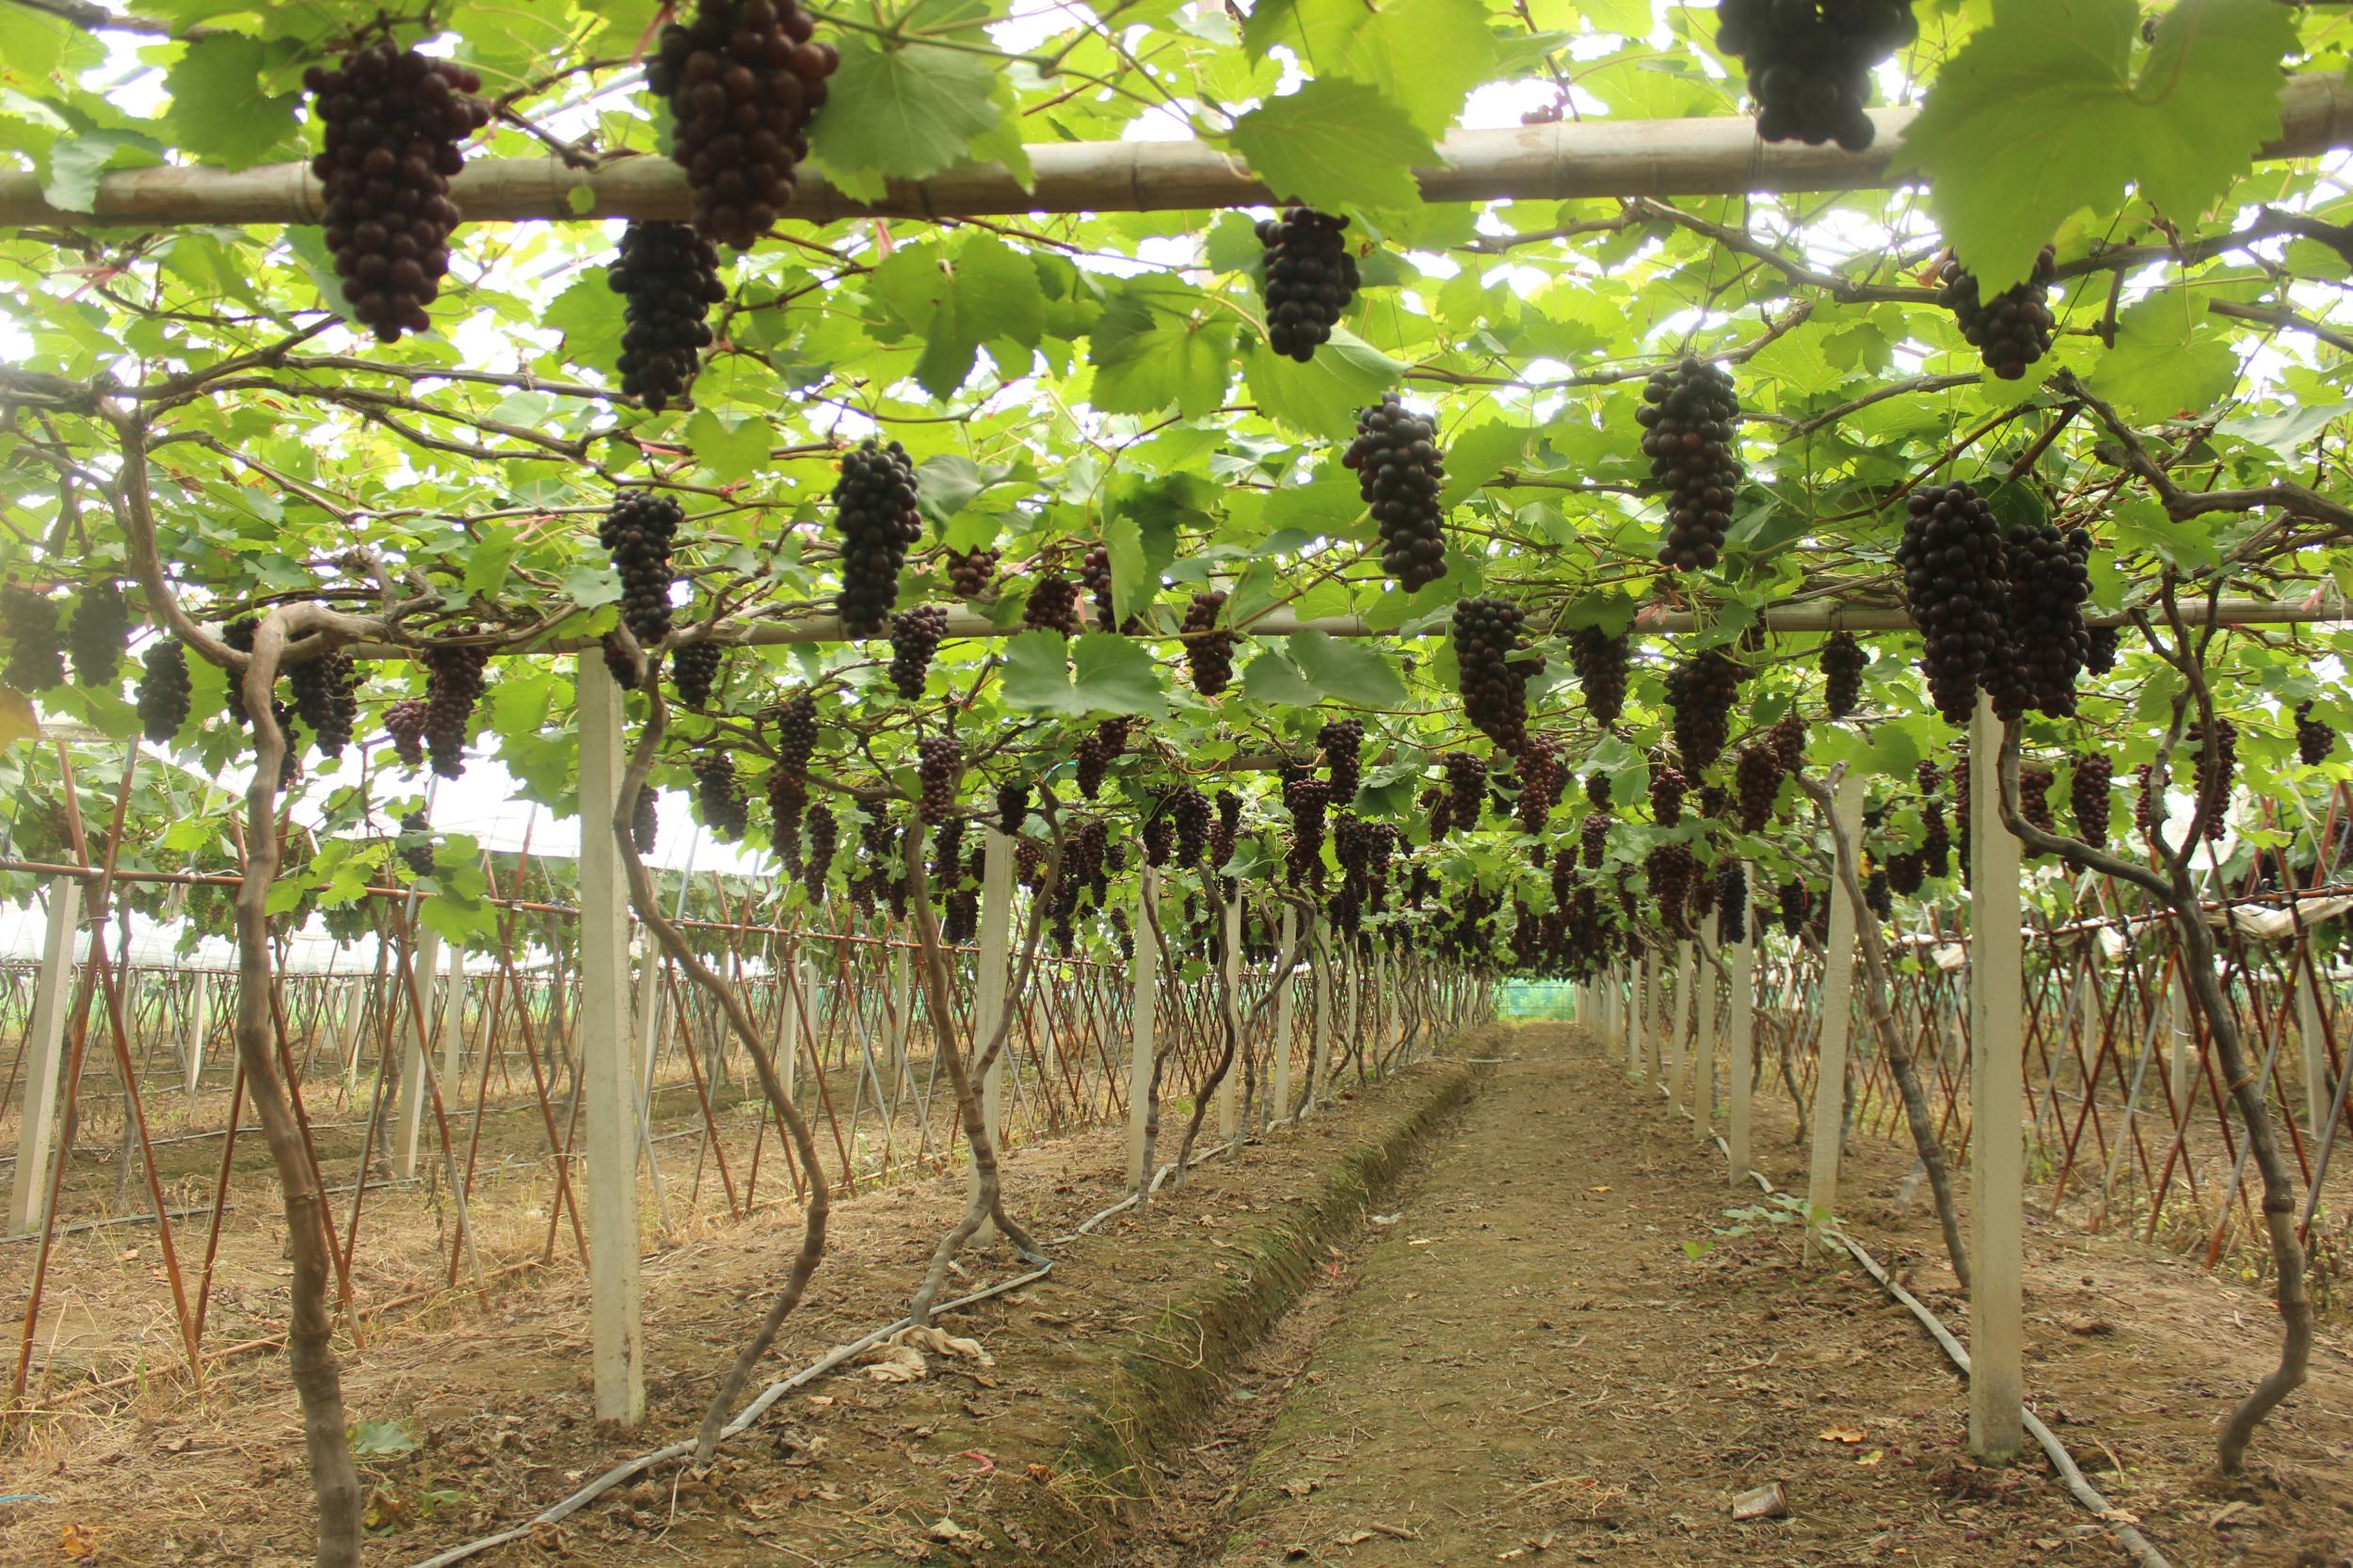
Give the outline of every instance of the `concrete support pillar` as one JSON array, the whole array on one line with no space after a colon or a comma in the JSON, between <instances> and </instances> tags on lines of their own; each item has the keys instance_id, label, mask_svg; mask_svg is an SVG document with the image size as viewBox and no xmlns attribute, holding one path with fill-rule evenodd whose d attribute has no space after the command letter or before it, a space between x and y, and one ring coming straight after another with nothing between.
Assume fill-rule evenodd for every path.
<instances>
[{"instance_id":1,"label":"concrete support pillar","mask_svg":"<svg viewBox=\"0 0 2353 1568\"><path fill-rule=\"evenodd\" d=\"M72 945L80 921L83 888L79 878L60 876L48 883L42 956L25 1043L25 1084L8 1213L8 1234L22 1235L40 1230L45 1222L54 1162L57 1114L63 1081L68 1015L72 1010Z\"/></svg>"},{"instance_id":2,"label":"concrete support pillar","mask_svg":"<svg viewBox=\"0 0 2353 1568\"><path fill-rule=\"evenodd\" d=\"M2023 1448L2023 1200L2024 1196L2023 981L2019 845L1999 820L1998 762L2002 728L1982 694L1968 734L1971 773L1971 953L1970 957L1972 1164L1969 1448L1980 1461L2005 1462Z\"/></svg>"}]
</instances>

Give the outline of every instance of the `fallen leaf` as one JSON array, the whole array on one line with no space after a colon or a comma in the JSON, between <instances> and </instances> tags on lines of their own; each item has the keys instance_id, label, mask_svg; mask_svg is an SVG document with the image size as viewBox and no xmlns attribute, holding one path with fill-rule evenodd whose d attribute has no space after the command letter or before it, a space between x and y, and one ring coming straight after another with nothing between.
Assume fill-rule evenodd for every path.
<instances>
[{"instance_id":1,"label":"fallen leaf","mask_svg":"<svg viewBox=\"0 0 2353 1568\"><path fill-rule=\"evenodd\" d=\"M60 1531L60 1551L69 1560L87 1561L94 1559L97 1551L96 1538L83 1527L75 1523L67 1523Z\"/></svg>"},{"instance_id":2,"label":"fallen leaf","mask_svg":"<svg viewBox=\"0 0 2353 1568\"><path fill-rule=\"evenodd\" d=\"M1883 1449L1875 1449L1867 1454L1859 1457L1857 1463L1859 1466L1875 1466L1882 1463L1885 1456Z\"/></svg>"},{"instance_id":3,"label":"fallen leaf","mask_svg":"<svg viewBox=\"0 0 2353 1568\"><path fill-rule=\"evenodd\" d=\"M1817 1440L1847 1444L1859 1444L1865 1440L1865 1434L1862 1430L1845 1426L1833 1426L1825 1430L1818 1434Z\"/></svg>"},{"instance_id":4,"label":"fallen leaf","mask_svg":"<svg viewBox=\"0 0 2353 1568\"><path fill-rule=\"evenodd\" d=\"M968 1530L954 1522L952 1518L943 1517L933 1525L928 1532L929 1538L935 1541L951 1544L984 1539L975 1532Z\"/></svg>"},{"instance_id":5,"label":"fallen leaf","mask_svg":"<svg viewBox=\"0 0 2353 1568\"><path fill-rule=\"evenodd\" d=\"M1589 1192L1596 1194L1606 1194L1612 1190L1611 1186L1607 1184L1589 1187Z\"/></svg>"}]
</instances>

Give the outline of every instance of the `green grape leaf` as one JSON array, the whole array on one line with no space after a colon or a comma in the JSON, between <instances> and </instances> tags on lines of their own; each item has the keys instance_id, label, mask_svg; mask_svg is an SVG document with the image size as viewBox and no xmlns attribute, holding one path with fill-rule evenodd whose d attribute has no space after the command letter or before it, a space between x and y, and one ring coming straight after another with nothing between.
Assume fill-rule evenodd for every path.
<instances>
[{"instance_id":1,"label":"green grape leaf","mask_svg":"<svg viewBox=\"0 0 2353 1568\"><path fill-rule=\"evenodd\" d=\"M1293 633L1289 640L1290 652L1305 676L1331 698L1355 706L1386 710L1402 705L1406 696L1404 683L1388 658L1368 640L1337 639L1317 629Z\"/></svg>"},{"instance_id":2,"label":"green grape leaf","mask_svg":"<svg viewBox=\"0 0 2353 1568\"><path fill-rule=\"evenodd\" d=\"M272 73L299 53L297 46L216 33L196 40L166 75L172 139L181 149L231 168L244 168L264 161L282 147L296 132L295 107L298 95L292 81L281 84L286 90L270 90L280 84Z\"/></svg>"},{"instance_id":3,"label":"green grape leaf","mask_svg":"<svg viewBox=\"0 0 2353 1568\"><path fill-rule=\"evenodd\" d=\"M1096 323L1090 338L1090 359L1096 369L1095 404L1107 412L1157 413L1174 403L1186 417L1203 416L1220 406L1228 384L1236 332L1233 317L1213 310L1209 297L1197 289L1150 274L1127 280Z\"/></svg>"},{"instance_id":4,"label":"green grape leaf","mask_svg":"<svg viewBox=\"0 0 2353 1568\"><path fill-rule=\"evenodd\" d=\"M2119 312L2116 344L2102 355L2086 379L2089 386L2132 419L2144 424L2200 412L2229 392L2239 375L2239 360L2223 330L2212 323L2201 293L2175 287L2152 295Z\"/></svg>"},{"instance_id":5,"label":"green grape leaf","mask_svg":"<svg viewBox=\"0 0 2353 1568\"><path fill-rule=\"evenodd\" d=\"M1276 353L1262 341L1252 343L1244 367L1249 392L1262 413L1289 426L1341 442L1353 438L1357 411L1401 381L1405 365L1371 346L1344 327L1336 327L1331 339L1305 364Z\"/></svg>"},{"instance_id":6,"label":"green grape leaf","mask_svg":"<svg viewBox=\"0 0 2353 1568\"><path fill-rule=\"evenodd\" d=\"M2295 13L2270 0L2184 0L2164 11L2153 46L2133 69L2140 8L2131 0L1993 0L1993 15L1940 70L1921 112L1907 130L1899 156L1928 178L1930 204L1948 240L1989 295L2026 278L2037 251L2077 209L2116 210L2129 184L2173 220L2187 225L2223 196L2279 124L2278 76L2281 58L2295 40Z\"/></svg>"},{"instance_id":7,"label":"green grape leaf","mask_svg":"<svg viewBox=\"0 0 2353 1568\"><path fill-rule=\"evenodd\" d=\"M1359 208L1404 211L1419 206L1419 192L1411 171L1436 160L1432 141L1401 106L1369 84L1336 78L1317 79L1241 117L1229 136L1233 145L1282 200L1299 200L1327 211Z\"/></svg>"},{"instance_id":8,"label":"green grape leaf","mask_svg":"<svg viewBox=\"0 0 2353 1568\"><path fill-rule=\"evenodd\" d=\"M809 133L812 160L837 187L856 200L876 200L886 192L886 179L925 180L961 160L973 139L997 131L1002 113L994 92L1000 66L984 55L920 43L892 43L867 34L843 32L833 37L841 59L829 84L825 111L812 121Z\"/></svg>"}]
</instances>

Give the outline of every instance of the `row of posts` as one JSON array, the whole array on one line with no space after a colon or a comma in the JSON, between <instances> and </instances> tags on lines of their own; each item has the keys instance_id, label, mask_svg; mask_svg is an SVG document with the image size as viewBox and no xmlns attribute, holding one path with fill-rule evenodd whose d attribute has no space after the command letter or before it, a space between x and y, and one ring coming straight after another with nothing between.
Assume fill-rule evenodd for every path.
<instances>
[{"instance_id":1,"label":"row of posts","mask_svg":"<svg viewBox=\"0 0 2353 1568\"><path fill-rule=\"evenodd\" d=\"M1971 1140L1970 1448L1980 1460L2006 1461L2023 1447L2024 979L2019 845L2002 824L1995 788L2002 728L1982 696L1969 732L1972 776L1985 782L1971 792L1969 831L1973 950L1968 969L1971 1038L1970 1090L1976 1133ZM1730 1183L1744 1188L1750 1180L1754 1024L1754 919L1741 920L1742 940L1725 945L1709 930L1676 944L1672 957L1677 1016L1669 1016L1661 953L1655 949L1582 989L1577 1016L1593 1020L1605 1042L1625 1046L1629 1080L1660 1074L1671 1101L1681 1092L1683 1041L1693 1042L1693 1115L1704 1138L1713 1136L1716 1056L1715 964L1722 959L1730 998L1722 1047L1730 1067L1726 1144ZM1835 1215L1856 941L1853 903L1834 881L1830 902L1810 1140L1811 1160L1807 1196L1809 1239ZM1849 770L1833 792L1833 812L1848 843L1860 841L1864 778Z\"/></svg>"}]
</instances>

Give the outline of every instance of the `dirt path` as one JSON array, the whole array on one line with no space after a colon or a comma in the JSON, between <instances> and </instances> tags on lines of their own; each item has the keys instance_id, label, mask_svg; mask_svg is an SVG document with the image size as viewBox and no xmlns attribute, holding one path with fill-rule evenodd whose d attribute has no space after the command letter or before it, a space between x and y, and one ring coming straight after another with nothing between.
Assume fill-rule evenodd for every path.
<instances>
[{"instance_id":1,"label":"dirt path","mask_svg":"<svg viewBox=\"0 0 2353 1568\"><path fill-rule=\"evenodd\" d=\"M1716 1158L1615 1064L1560 1028L1530 1028L1415 1183L1308 1352L1271 1369L1283 1385L1249 1391L1285 1403L1270 1425L1257 1409L1243 1416L1243 1441L1258 1445L1246 1467L1219 1447L1175 1491L1222 1518L1183 1528L1221 1544L1189 1560L1234 1568L1308 1561L1378 1568L1504 1561L1688 1565L2121 1562L2105 1528L2064 1500L2040 1462L1981 1471L1961 1451L1966 1395L1910 1318L1846 1269L1802 1263L1799 1227L1729 1190ZM2200 1491L2204 1432L2121 1416L2070 1438L2120 1506L2168 1514L2165 1544L2174 1564L2240 1561L2329 1565L2345 1561L2353 1517L2313 1485L2346 1450L2342 1350L2321 1375L2330 1435L2315 1444L2292 1412L2274 1464L2317 1456L2313 1471L2275 1470L2246 1494ZM2109 1384L2162 1394L2173 1349L2143 1350ZM1736 1524L1732 1497L1772 1482L1785 1489L1786 1518ZM1901 1169L1874 1149L1849 1166L1856 1193L1891 1191ZM1764 1158L1785 1186L1797 1160L1768 1115ZM2065 1331L2037 1346L2038 1359L2063 1360L2073 1340ZM2271 1341L2268 1323L2240 1316L2254 1353ZM2203 1377L2229 1388L2234 1374L2207 1358ZM2031 1374L2039 1387L2072 1383L2061 1369ZM2217 1295L2225 1320L2244 1305ZM2045 1417L2070 1416L2050 1397Z\"/></svg>"}]
</instances>

